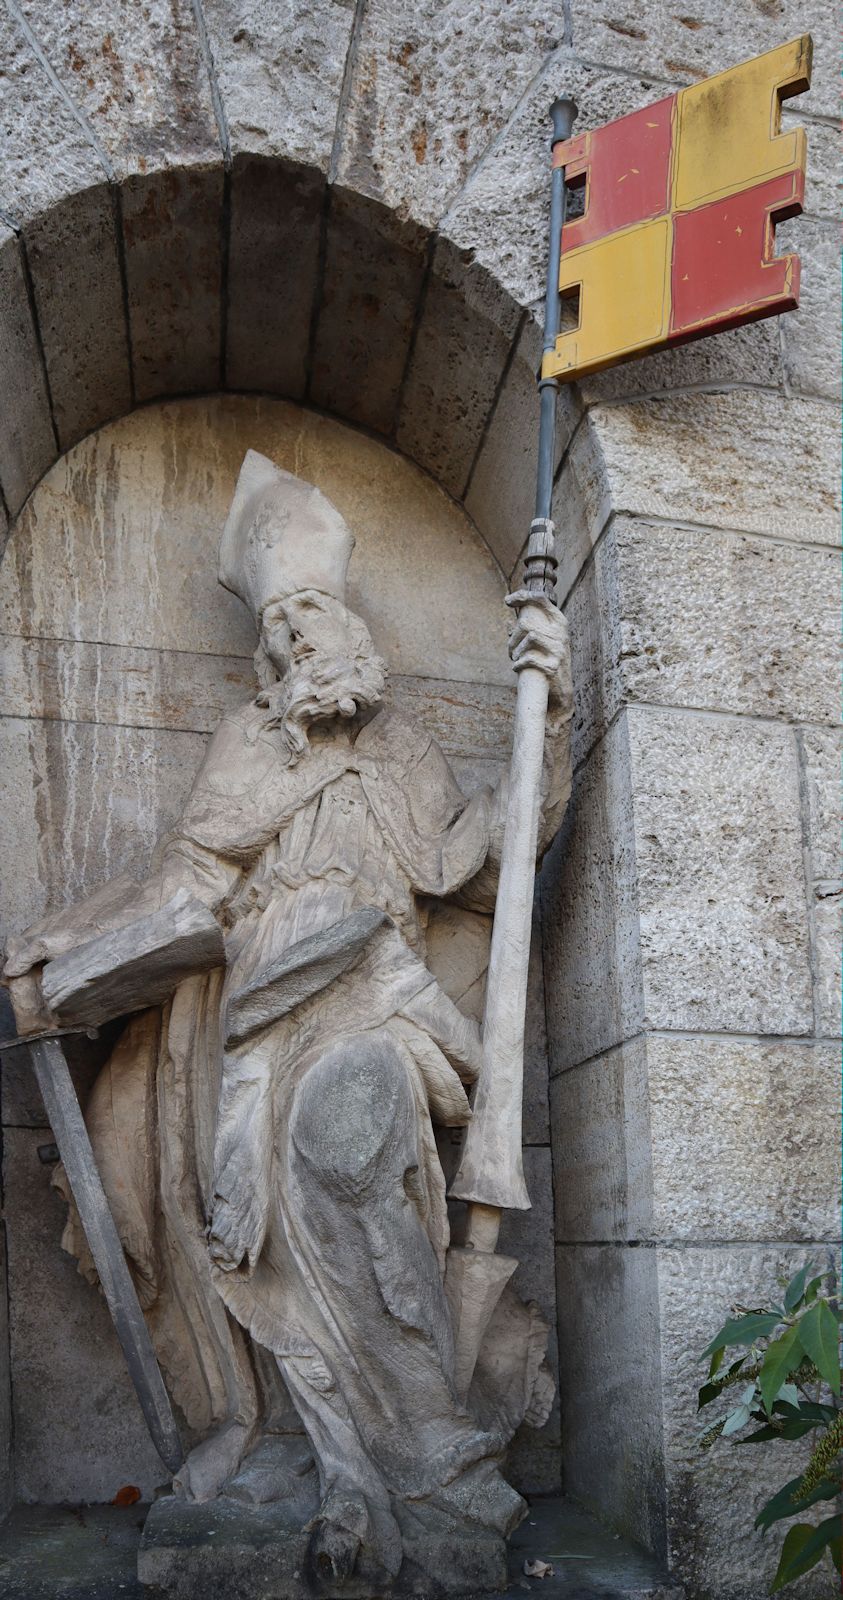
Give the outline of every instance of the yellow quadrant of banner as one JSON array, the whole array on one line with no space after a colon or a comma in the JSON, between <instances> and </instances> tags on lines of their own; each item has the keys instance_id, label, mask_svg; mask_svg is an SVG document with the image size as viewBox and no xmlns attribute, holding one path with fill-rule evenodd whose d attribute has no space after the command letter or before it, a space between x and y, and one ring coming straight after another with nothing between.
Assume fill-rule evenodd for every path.
<instances>
[{"instance_id":1,"label":"yellow quadrant of banner","mask_svg":"<svg viewBox=\"0 0 843 1600\"><path fill-rule=\"evenodd\" d=\"M805 164L807 146L804 128L781 133L779 89L800 92L809 86L811 67L811 38L807 35L678 93L674 134L673 209L683 211L738 192Z\"/></svg>"},{"instance_id":2,"label":"yellow quadrant of banner","mask_svg":"<svg viewBox=\"0 0 843 1600\"><path fill-rule=\"evenodd\" d=\"M673 223L667 215L607 236L562 255L560 289L563 296L580 287L579 327L557 338L554 354L545 357L544 375L561 375L574 369L581 373L597 371L615 361L619 355L650 346L668 336L670 312L670 271Z\"/></svg>"}]
</instances>

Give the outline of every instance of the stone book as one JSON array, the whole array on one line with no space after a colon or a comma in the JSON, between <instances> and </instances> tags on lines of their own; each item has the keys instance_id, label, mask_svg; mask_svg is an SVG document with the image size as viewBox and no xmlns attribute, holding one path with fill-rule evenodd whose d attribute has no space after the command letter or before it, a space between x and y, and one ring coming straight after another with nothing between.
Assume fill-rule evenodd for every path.
<instances>
[{"instance_id":1,"label":"stone book","mask_svg":"<svg viewBox=\"0 0 843 1600\"><path fill-rule=\"evenodd\" d=\"M53 1015L62 1026L96 1026L114 1018L136 1012L164 1002L183 979L225 964L222 929L210 909L182 888L163 907L115 930L109 931L46 963L41 980L43 995Z\"/></svg>"}]
</instances>

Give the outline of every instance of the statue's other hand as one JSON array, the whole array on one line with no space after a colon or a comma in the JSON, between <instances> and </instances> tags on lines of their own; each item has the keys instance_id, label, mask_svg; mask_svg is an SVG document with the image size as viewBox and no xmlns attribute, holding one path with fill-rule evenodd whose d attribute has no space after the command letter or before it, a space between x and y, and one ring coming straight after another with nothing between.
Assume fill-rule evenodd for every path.
<instances>
[{"instance_id":1,"label":"statue's other hand","mask_svg":"<svg viewBox=\"0 0 843 1600\"><path fill-rule=\"evenodd\" d=\"M33 935L26 929L22 934L10 936L6 945L2 970L3 981L21 977L46 961L48 954L45 943L41 937Z\"/></svg>"},{"instance_id":2,"label":"statue's other hand","mask_svg":"<svg viewBox=\"0 0 843 1600\"><path fill-rule=\"evenodd\" d=\"M209 1251L212 1261L222 1271L231 1272L239 1269L245 1260L249 1271L256 1262L262 1246L265 1229L265 1210L253 1195L242 1194L240 1198L224 1199L219 1194L215 1196L208 1232Z\"/></svg>"},{"instance_id":3,"label":"statue's other hand","mask_svg":"<svg viewBox=\"0 0 843 1600\"><path fill-rule=\"evenodd\" d=\"M506 603L515 609L516 614L509 642L509 654L516 672L527 666L538 668L551 680L551 699L568 712L573 704L569 631L566 618L547 596L520 590L506 597Z\"/></svg>"}]
</instances>

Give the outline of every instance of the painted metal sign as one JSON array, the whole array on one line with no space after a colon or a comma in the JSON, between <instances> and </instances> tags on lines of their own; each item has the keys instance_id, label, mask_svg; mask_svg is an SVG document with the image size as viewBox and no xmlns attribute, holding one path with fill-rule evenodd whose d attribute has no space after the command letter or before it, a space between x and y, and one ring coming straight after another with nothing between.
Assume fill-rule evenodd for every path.
<instances>
[{"instance_id":1,"label":"painted metal sign","mask_svg":"<svg viewBox=\"0 0 843 1600\"><path fill-rule=\"evenodd\" d=\"M800 264L797 255L774 256L775 223L802 212L807 146L804 128L781 131L781 101L809 88L812 44L807 34L742 65L680 91L640 111L556 145L553 159L572 189L584 184L584 213L563 225L559 289L563 297L579 296L579 326L561 334L543 360L542 375L568 381L649 352L791 310L798 305Z\"/></svg>"}]
</instances>

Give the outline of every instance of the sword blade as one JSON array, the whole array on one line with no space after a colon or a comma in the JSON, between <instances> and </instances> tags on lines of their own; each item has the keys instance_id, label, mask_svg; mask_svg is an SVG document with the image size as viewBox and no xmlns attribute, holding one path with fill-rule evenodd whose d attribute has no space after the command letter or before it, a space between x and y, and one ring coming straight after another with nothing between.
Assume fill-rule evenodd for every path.
<instances>
[{"instance_id":1,"label":"sword blade","mask_svg":"<svg viewBox=\"0 0 843 1600\"><path fill-rule=\"evenodd\" d=\"M59 1153L61 1157L127 1366L153 1443L166 1467L175 1474L183 1462L183 1453L170 1403L118 1234L99 1175L87 1130L62 1048L55 1039L37 1039L29 1045L32 1063Z\"/></svg>"}]
</instances>

